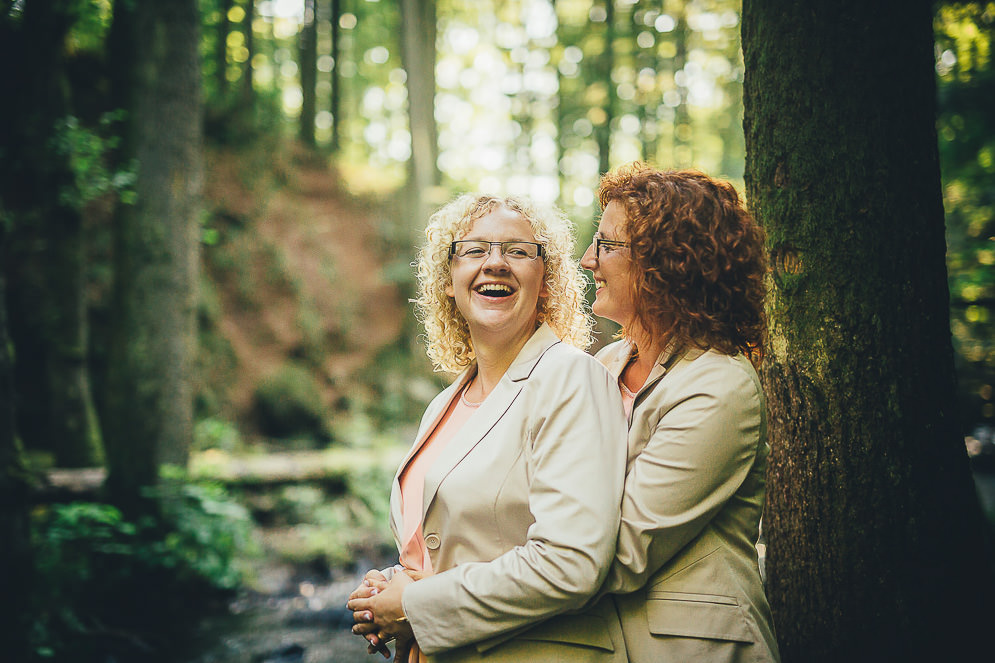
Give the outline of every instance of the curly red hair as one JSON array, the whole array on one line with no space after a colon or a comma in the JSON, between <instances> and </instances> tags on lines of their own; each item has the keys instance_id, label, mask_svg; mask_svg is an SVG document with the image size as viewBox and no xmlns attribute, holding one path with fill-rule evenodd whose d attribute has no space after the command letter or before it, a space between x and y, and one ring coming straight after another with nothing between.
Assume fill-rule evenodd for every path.
<instances>
[{"instance_id":1,"label":"curly red hair","mask_svg":"<svg viewBox=\"0 0 995 663\"><path fill-rule=\"evenodd\" d=\"M637 322L655 340L714 349L731 355L741 351L755 359L761 357L766 336L766 318L764 309L766 260L763 230L748 213L732 185L692 170L662 171L637 161L603 175L597 192L602 208L616 200L626 213L623 230L630 245L630 257L634 264L632 290Z\"/></svg>"}]
</instances>

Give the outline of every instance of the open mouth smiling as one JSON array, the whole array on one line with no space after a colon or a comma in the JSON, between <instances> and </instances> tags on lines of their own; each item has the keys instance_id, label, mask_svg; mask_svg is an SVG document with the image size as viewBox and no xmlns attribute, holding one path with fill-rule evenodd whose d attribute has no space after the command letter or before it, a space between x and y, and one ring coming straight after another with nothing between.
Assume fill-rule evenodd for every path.
<instances>
[{"instance_id":1,"label":"open mouth smiling","mask_svg":"<svg viewBox=\"0 0 995 663\"><path fill-rule=\"evenodd\" d=\"M475 292L484 296L491 297L501 298L510 296L514 292L510 285L494 283L486 283L475 288Z\"/></svg>"}]
</instances>

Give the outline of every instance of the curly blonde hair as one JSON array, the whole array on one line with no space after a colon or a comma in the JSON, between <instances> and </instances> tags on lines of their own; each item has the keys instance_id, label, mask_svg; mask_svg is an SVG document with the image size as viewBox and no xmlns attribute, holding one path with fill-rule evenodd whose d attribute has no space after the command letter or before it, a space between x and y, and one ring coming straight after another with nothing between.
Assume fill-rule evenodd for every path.
<instances>
[{"instance_id":1,"label":"curly blonde hair","mask_svg":"<svg viewBox=\"0 0 995 663\"><path fill-rule=\"evenodd\" d=\"M425 231L427 242L419 251L417 266L418 297L415 301L417 316L424 326L427 340L427 353L437 371L458 372L470 364L475 357L467 323L456 307L454 299L446 295L446 287L452 282L449 251L452 242L464 236L478 219L501 207L520 214L530 225L536 241L545 245L544 282L549 296L538 300L538 321L547 323L561 340L582 349L591 344L592 322L584 294L584 277L574 258L574 226L558 209L541 207L522 197L501 197L479 194L463 194L438 210L431 217Z\"/></svg>"}]
</instances>

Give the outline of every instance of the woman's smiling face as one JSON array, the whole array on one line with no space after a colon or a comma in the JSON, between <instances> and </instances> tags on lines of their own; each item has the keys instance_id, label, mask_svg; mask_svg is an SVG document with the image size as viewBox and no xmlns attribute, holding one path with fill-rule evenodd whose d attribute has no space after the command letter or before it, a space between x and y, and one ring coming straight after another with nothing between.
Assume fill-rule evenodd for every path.
<instances>
[{"instance_id":1,"label":"woman's smiling face","mask_svg":"<svg viewBox=\"0 0 995 663\"><path fill-rule=\"evenodd\" d=\"M628 247L602 246L600 256L596 256L595 243L591 243L581 259L581 266L593 273L596 289L596 297L591 310L597 315L613 321L625 327L630 325L635 315L635 307L631 295L632 267ZM625 217L624 208L616 201L611 201L605 208L599 224L597 236L607 240L624 241L628 239L623 231Z\"/></svg>"},{"instance_id":2,"label":"woman's smiling face","mask_svg":"<svg viewBox=\"0 0 995 663\"><path fill-rule=\"evenodd\" d=\"M471 337L489 336L489 342L510 343L531 336L537 324L539 298L547 296L544 278L544 260L541 256L534 259L505 257L500 246L490 245L488 256L476 259L453 256L451 260L451 282L446 288L446 294L454 298L456 306L468 324ZM522 241L536 242L529 222L520 214L505 207L499 207L476 221L460 240L478 240L490 242Z\"/></svg>"}]
</instances>

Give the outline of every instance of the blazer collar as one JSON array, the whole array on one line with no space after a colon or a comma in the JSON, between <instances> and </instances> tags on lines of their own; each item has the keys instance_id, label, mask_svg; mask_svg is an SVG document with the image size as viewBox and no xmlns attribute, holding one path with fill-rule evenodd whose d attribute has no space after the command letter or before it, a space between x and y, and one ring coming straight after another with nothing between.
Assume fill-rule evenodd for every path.
<instances>
[{"instance_id":1,"label":"blazer collar","mask_svg":"<svg viewBox=\"0 0 995 663\"><path fill-rule=\"evenodd\" d=\"M549 326L543 323L534 333L520 351L502 378L478 409L467 421L441 453L425 476L423 515L427 511L442 481L483 438L511 406L546 351L561 341ZM401 464L395 476L396 483L401 473L436 426L452 400L476 373L475 362L462 372L454 382L437 398L435 412L427 413L426 422L419 431L415 443ZM395 508L392 504L392 515L400 522L399 501Z\"/></svg>"},{"instance_id":2,"label":"blazer collar","mask_svg":"<svg viewBox=\"0 0 995 663\"><path fill-rule=\"evenodd\" d=\"M501 419L514 402L545 352L560 341L550 327L544 323L536 331L519 352L509 369L477 410L467 421L441 453L427 473L425 479L423 513L427 511L443 479L458 465Z\"/></svg>"},{"instance_id":3,"label":"blazer collar","mask_svg":"<svg viewBox=\"0 0 995 663\"><path fill-rule=\"evenodd\" d=\"M551 347L560 341L548 324L543 323L533 334L519 352L512 364L507 370L506 375L512 382L518 382L529 377L543 354Z\"/></svg>"},{"instance_id":4,"label":"blazer collar","mask_svg":"<svg viewBox=\"0 0 995 663\"><path fill-rule=\"evenodd\" d=\"M643 384L637 392L637 397L656 383L678 362L684 360L691 360L701 355L704 351L696 347L677 349L672 345L668 345L658 356L654 365ZM633 347L630 339L624 338L606 349L606 352L600 358L608 370L617 380L625 367L629 362Z\"/></svg>"}]
</instances>

